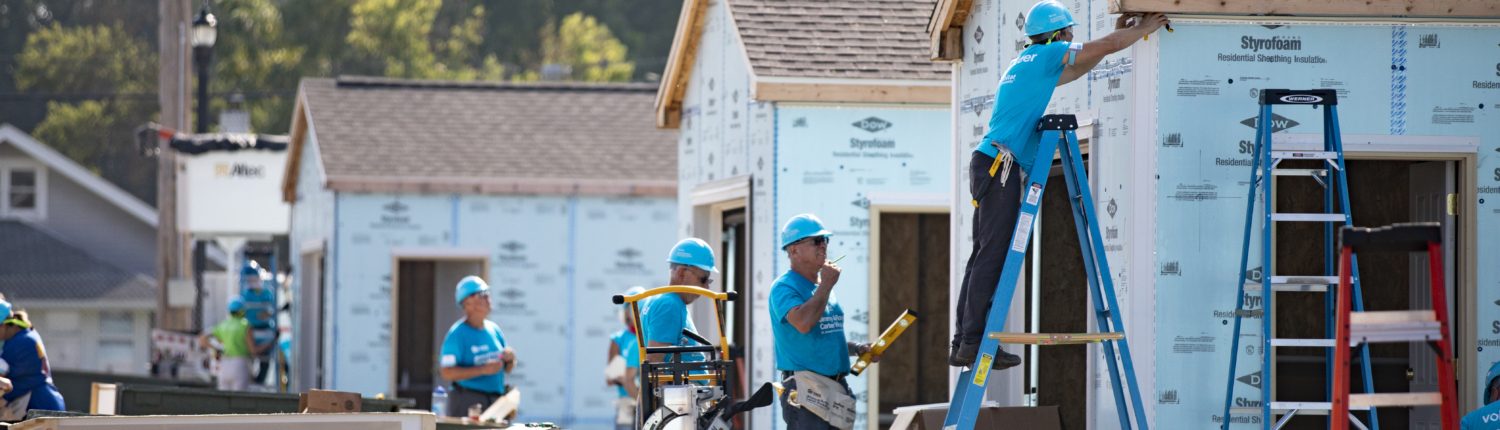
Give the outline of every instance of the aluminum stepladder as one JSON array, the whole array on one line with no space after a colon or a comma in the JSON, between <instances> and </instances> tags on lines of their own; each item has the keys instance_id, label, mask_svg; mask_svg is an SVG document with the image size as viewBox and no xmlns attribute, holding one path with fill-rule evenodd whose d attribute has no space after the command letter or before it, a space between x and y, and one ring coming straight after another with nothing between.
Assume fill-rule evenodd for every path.
<instances>
[{"instance_id":1,"label":"aluminum stepladder","mask_svg":"<svg viewBox=\"0 0 1500 430\"><path fill-rule=\"evenodd\" d=\"M1102 342L1122 430L1133 428L1127 402L1133 406L1136 429L1147 430L1148 425L1120 315L1112 280L1106 258L1089 185L1076 138L1077 120L1073 115L1046 115L1037 126L1042 132L1038 149L1032 164L1038 172L1027 178L1015 231L986 321L986 335L980 345L978 358L972 366L961 373L944 422L944 429L973 429L980 411L992 362L1001 343L1056 345ZM1086 334L1042 334L1002 333L1016 286L1024 266L1025 255L1054 155L1058 149L1062 151L1061 160L1078 237L1099 333ZM1129 390L1129 399L1122 386L1122 371Z\"/></svg>"},{"instance_id":2,"label":"aluminum stepladder","mask_svg":"<svg viewBox=\"0 0 1500 430\"><path fill-rule=\"evenodd\" d=\"M1453 350L1449 334L1449 320L1444 282L1441 223L1405 223L1375 229L1347 227L1340 230L1340 280L1337 293L1337 316L1333 387L1333 416L1345 416L1350 408L1366 406L1436 406L1440 408L1442 430L1458 430L1459 423ZM1351 312L1351 264L1354 252L1372 251L1427 252L1431 280L1429 284L1433 310L1424 310ZM1350 395L1349 387L1350 346L1379 342L1390 343L1423 342L1429 344L1436 355L1439 392L1413 393L1373 393ZM1340 419L1331 422L1331 430L1347 430L1351 421Z\"/></svg>"},{"instance_id":3,"label":"aluminum stepladder","mask_svg":"<svg viewBox=\"0 0 1500 430\"><path fill-rule=\"evenodd\" d=\"M1274 374L1273 347L1325 347L1325 373L1331 382L1334 372L1334 361L1336 301L1329 287L1338 285L1336 231L1339 226L1350 226L1352 222L1338 118L1336 91L1329 89L1300 90L1264 89L1260 92L1260 115L1258 119L1246 213L1246 219L1235 311L1222 428L1227 429L1232 421L1231 412L1260 414L1263 429L1280 428L1296 415L1321 415L1331 413L1332 402L1276 402L1272 398ZM1272 268L1272 225L1276 222L1315 222L1324 224L1324 273L1320 275L1278 275ZM1323 338L1307 339L1275 338L1272 323L1275 292L1306 293L1324 293L1325 334ZM1316 151L1290 150L1273 145L1273 109L1274 105L1307 105L1323 108L1323 147ZM1261 401L1258 407L1233 407L1240 343L1242 319L1247 316L1261 317ZM1324 211L1320 213L1275 213L1270 206L1275 203L1271 177L1309 177L1324 188ZM1248 263L1256 217L1260 217L1261 279L1251 279ZM1368 347L1362 345L1359 349L1364 393L1374 392ZM1355 311L1364 311L1357 261L1352 262L1352 303ZM1323 160L1323 165L1316 169L1277 168L1285 160ZM1244 305L1247 293L1260 293L1261 310L1247 310ZM1369 429L1379 430L1375 408L1369 408L1370 414ZM1261 212L1255 212L1257 197L1261 203ZM1280 414L1280 421L1271 419Z\"/></svg>"}]
</instances>

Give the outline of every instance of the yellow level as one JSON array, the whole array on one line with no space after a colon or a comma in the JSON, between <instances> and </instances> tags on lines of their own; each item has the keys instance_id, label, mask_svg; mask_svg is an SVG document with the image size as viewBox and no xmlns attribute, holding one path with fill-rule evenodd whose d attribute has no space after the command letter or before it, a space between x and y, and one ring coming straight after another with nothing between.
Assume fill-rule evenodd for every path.
<instances>
[{"instance_id":1,"label":"yellow level","mask_svg":"<svg viewBox=\"0 0 1500 430\"><path fill-rule=\"evenodd\" d=\"M881 356L886 349L912 324L917 320L917 315L908 309L903 312L882 334L878 340L873 344L870 350L860 355L857 360L851 367L851 374L858 375L869 366L874 358Z\"/></svg>"}]
</instances>

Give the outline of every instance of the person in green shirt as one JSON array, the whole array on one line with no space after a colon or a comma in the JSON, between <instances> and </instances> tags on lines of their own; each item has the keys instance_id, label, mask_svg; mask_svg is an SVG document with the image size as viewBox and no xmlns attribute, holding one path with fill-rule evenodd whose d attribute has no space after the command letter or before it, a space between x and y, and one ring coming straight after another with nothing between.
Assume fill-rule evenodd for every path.
<instances>
[{"instance_id":1,"label":"person in green shirt","mask_svg":"<svg viewBox=\"0 0 1500 430\"><path fill-rule=\"evenodd\" d=\"M241 298L233 298L228 305L229 316L211 329L211 331L200 335L199 344L208 347L215 344L210 341L216 341L219 352L219 364L217 386L218 390L243 391L248 388L251 378L251 358L261 354L270 347L272 343L256 344L251 331L249 322L246 317L245 306Z\"/></svg>"}]
</instances>

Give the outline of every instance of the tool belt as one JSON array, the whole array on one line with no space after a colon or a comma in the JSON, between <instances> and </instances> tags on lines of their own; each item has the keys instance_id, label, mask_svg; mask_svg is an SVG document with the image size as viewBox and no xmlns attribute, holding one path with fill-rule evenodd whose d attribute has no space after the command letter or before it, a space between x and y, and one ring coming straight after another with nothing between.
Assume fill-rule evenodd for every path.
<instances>
[{"instance_id":1,"label":"tool belt","mask_svg":"<svg viewBox=\"0 0 1500 430\"><path fill-rule=\"evenodd\" d=\"M808 371L796 371L782 381L795 381L795 386L787 396L788 405L805 409L827 422L833 427L843 430L848 430L853 428L856 415L854 398L846 393L844 386L839 383L844 379L844 375L836 376L837 380L823 375ZM784 376L789 372L783 372Z\"/></svg>"},{"instance_id":2,"label":"tool belt","mask_svg":"<svg viewBox=\"0 0 1500 430\"><path fill-rule=\"evenodd\" d=\"M996 147L998 151L991 166L988 170L989 178L979 185L979 190L975 195L971 196L971 203L973 207L978 208L980 203L980 199L984 197L998 172L1002 189L1006 184L1010 171L1014 166L1014 156L1009 149L994 142L989 142L989 144Z\"/></svg>"}]
</instances>

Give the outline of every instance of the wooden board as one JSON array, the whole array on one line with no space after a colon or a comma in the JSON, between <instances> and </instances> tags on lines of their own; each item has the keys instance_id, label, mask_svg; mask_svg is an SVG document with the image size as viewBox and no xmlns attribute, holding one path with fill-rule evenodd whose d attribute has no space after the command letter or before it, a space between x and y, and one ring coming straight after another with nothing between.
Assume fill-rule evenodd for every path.
<instances>
[{"instance_id":1,"label":"wooden board","mask_svg":"<svg viewBox=\"0 0 1500 430\"><path fill-rule=\"evenodd\" d=\"M950 85L945 81L930 85L884 85L862 84L808 83L754 82L754 100L771 101L820 102L847 103L914 103L947 104L951 102Z\"/></svg>"},{"instance_id":2,"label":"wooden board","mask_svg":"<svg viewBox=\"0 0 1500 430\"><path fill-rule=\"evenodd\" d=\"M1500 2L1489 0L1329 0L1317 1L1295 0L1111 0L1110 13L1159 12L1177 14L1270 15L1374 17L1437 17L1460 18L1500 18Z\"/></svg>"},{"instance_id":3,"label":"wooden board","mask_svg":"<svg viewBox=\"0 0 1500 430\"><path fill-rule=\"evenodd\" d=\"M1350 409L1362 409L1398 406L1440 406L1442 402L1441 393L1386 393L1364 394L1351 394L1349 401Z\"/></svg>"},{"instance_id":4,"label":"wooden board","mask_svg":"<svg viewBox=\"0 0 1500 430\"><path fill-rule=\"evenodd\" d=\"M1014 333L997 332L988 334L990 338L997 339L1002 343L1011 344L1054 345L1072 345L1103 342L1103 341L1124 339L1123 333Z\"/></svg>"}]
</instances>

